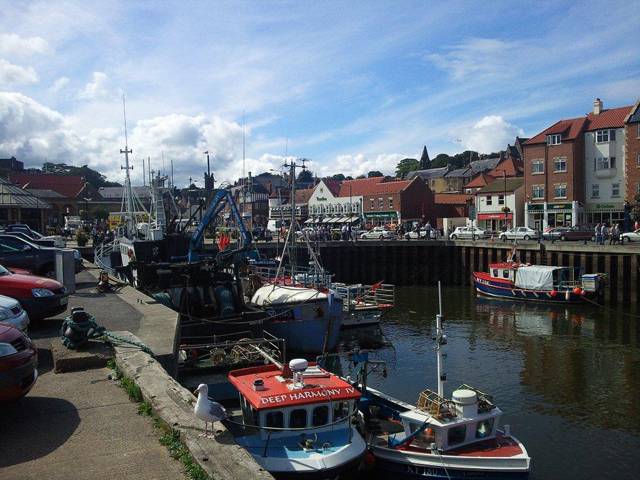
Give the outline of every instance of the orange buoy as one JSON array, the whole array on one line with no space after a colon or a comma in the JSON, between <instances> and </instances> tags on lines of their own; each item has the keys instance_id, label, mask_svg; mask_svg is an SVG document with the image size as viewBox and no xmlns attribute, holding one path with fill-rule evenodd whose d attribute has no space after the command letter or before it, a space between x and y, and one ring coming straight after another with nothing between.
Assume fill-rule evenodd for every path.
<instances>
[{"instance_id":1,"label":"orange buoy","mask_svg":"<svg viewBox=\"0 0 640 480\"><path fill-rule=\"evenodd\" d=\"M555 289L550 291L550 295L553 297L556 297L558 292Z\"/></svg>"},{"instance_id":2,"label":"orange buoy","mask_svg":"<svg viewBox=\"0 0 640 480\"><path fill-rule=\"evenodd\" d=\"M583 291L580 287L575 287L573 291L575 295L581 295Z\"/></svg>"},{"instance_id":3,"label":"orange buoy","mask_svg":"<svg viewBox=\"0 0 640 480\"><path fill-rule=\"evenodd\" d=\"M375 457L372 452L368 451L364 458L365 467L369 468L373 468L375 466L376 460L375 462Z\"/></svg>"}]
</instances>

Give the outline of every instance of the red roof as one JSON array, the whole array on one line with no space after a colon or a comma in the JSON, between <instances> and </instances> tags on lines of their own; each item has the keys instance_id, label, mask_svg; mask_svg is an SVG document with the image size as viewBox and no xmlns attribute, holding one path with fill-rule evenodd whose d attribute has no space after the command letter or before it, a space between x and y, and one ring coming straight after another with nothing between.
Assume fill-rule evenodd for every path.
<instances>
[{"instance_id":1,"label":"red roof","mask_svg":"<svg viewBox=\"0 0 640 480\"><path fill-rule=\"evenodd\" d=\"M370 189L363 194L364 195L387 194L398 193L405 189L412 181L416 181L416 178L411 180L406 180L383 182L372 185Z\"/></svg>"},{"instance_id":2,"label":"red roof","mask_svg":"<svg viewBox=\"0 0 640 480\"><path fill-rule=\"evenodd\" d=\"M74 175L39 174L33 173L11 173L10 175L10 181L22 188L28 187L34 189L45 189L52 190L67 198L75 198L82 191L86 184L85 177Z\"/></svg>"},{"instance_id":3,"label":"red roof","mask_svg":"<svg viewBox=\"0 0 640 480\"><path fill-rule=\"evenodd\" d=\"M313 193L314 189L312 188L308 188L310 189L304 189L296 190L295 195L295 200L297 204L302 204L307 203L309 199Z\"/></svg>"},{"instance_id":4,"label":"red roof","mask_svg":"<svg viewBox=\"0 0 640 480\"><path fill-rule=\"evenodd\" d=\"M502 161L492 170L487 174L493 177L502 177L504 171L507 177L515 177L522 173L522 169L516 162L513 158L507 158Z\"/></svg>"},{"instance_id":5,"label":"red roof","mask_svg":"<svg viewBox=\"0 0 640 480\"><path fill-rule=\"evenodd\" d=\"M623 128L626 116L628 115L633 106L627 106L605 110L603 110L598 116L591 113L587 116L589 123L586 129L590 131L607 128Z\"/></svg>"},{"instance_id":6,"label":"red roof","mask_svg":"<svg viewBox=\"0 0 640 480\"><path fill-rule=\"evenodd\" d=\"M434 198L434 204L445 204L462 205L466 205L467 201L470 201L474 198L473 195L468 194L450 193L435 193Z\"/></svg>"},{"instance_id":7,"label":"red roof","mask_svg":"<svg viewBox=\"0 0 640 480\"><path fill-rule=\"evenodd\" d=\"M495 178L488 174L482 173L477 176L471 181L464 186L464 188L479 188L483 187L492 182Z\"/></svg>"},{"instance_id":8,"label":"red roof","mask_svg":"<svg viewBox=\"0 0 640 480\"><path fill-rule=\"evenodd\" d=\"M322 180L327 187L334 196L338 196L338 193L340 189L341 181L336 179L331 178L327 178Z\"/></svg>"},{"instance_id":9,"label":"red roof","mask_svg":"<svg viewBox=\"0 0 640 480\"><path fill-rule=\"evenodd\" d=\"M611 109L603 110L600 114L596 115L592 112L584 117L561 120L528 140L525 145L545 143L547 135L560 133L563 134L562 141L575 139L578 135L584 131L590 131L607 128L620 128L624 127L625 118L634 106L625 106Z\"/></svg>"},{"instance_id":10,"label":"red roof","mask_svg":"<svg viewBox=\"0 0 640 480\"><path fill-rule=\"evenodd\" d=\"M339 377L322 369L317 369L318 375L304 376L305 385L301 388L293 388L293 381L289 379L282 379L282 370L274 365L263 365L231 371L228 375L229 380L251 405L258 410L262 409L279 408L287 406L342 400L360 399L360 392ZM254 390L254 381L260 379L264 384L264 390Z\"/></svg>"},{"instance_id":11,"label":"red roof","mask_svg":"<svg viewBox=\"0 0 640 480\"><path fill-rule=\"evenodd\" d=\"M340 186L338 194L339 197L360 196L372 193L371 190L375 185L382 183L385 181L384 177L370 177L372 178L349 180L343 181Z\"/></svg>"}]
</instances>

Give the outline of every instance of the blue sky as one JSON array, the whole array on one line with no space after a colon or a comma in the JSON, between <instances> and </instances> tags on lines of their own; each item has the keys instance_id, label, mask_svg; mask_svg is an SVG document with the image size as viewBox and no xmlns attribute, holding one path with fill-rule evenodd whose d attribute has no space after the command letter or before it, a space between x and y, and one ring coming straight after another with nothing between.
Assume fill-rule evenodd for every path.
<instances>
[{"instance_id":1,"label":"blue sky","mask_svg":"<svg viewBox=\"0 0 640 480\"><path fill-rule=\"evenodd\" d=\"M399 158L419 155L424 143L432 154L457 152L469 147L486 153L503 147L517 135L531 136L558 119L586 114L596 96L603 98L606 107L632 104L640 95L640 42L636 41L640 15L640 2L379 2L265 2L5 2L0 2L0 155L15 155L30 165L39 165L45 160L87 163L116 180L121 179L119 150L123 145L121 94L126 91L130 144L136 164L149 155L156 169L173 158L177 181L201 177L206 149L212 152L214 169L218 180L231 180L242 172L242 118L246 123L246 166L254 173L278 167L286 155L310 158L312 170L320 175L338 173L357 175L374 169L392 173ZM141 179L141 168L136 168L134 176Z\"/></svg>"}]
</instances>

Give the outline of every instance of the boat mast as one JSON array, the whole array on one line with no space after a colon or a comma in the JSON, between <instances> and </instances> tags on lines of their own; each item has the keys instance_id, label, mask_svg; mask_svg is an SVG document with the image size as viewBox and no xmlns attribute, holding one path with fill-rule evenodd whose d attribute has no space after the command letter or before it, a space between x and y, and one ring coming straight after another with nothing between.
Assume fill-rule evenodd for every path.
<instances>
[{"instance_id":1,"label":"boat mast","mask_svg":"<svg viewBox=\"0 0 640 480\"><path fill-rule=\"evenodd\" d=\"M284 167L289 168L289 172L291 185L290 199L291 213L290 224L289 231L290 229L289 242L289 261L291 266L292 278L295 274L296 264L296 246L295 248L296 238L295 234L296 230L296 204L295 200L296 184L296 168L299 167L304 171L306 168L305 163L305 159L301 159L301 165L299 165L293 160L290 162L285 162Z\"/></svg>"},{"instance_id":2,"label":"boat mast","mask_svg":"<svg viewBox=\"0 0 640 480\"><path fill-rule=\"evenodd\" d=\"M125 150L120 149L120 153L125 155L125 167L121 166L121 170L125 170L126 174L125 181L125 190L124 188L126 210L125 214L127 226L127 235L133 235L135 228L135 220L133 212L134 211L133 204L133 196L130 175L130 171L134 167L129 165L129 154L133 152L128 146L128 138L126 116L126 109L125 96L123 92L123 112L125 136Z\"/></svg>"},{"instance_id":3,"label":"boat mast","mask_svg":"<svg viewBox=\"0 0 640 480\"><path fill-rule=\"evenodd\" d=\"M444 383L446 380L446 373L443 372L444 366L443 362L445 354L443 352L444 346L447 342L447 338L443 330L442 323L444 319L442 312L442 305L441 282L438 281L439 312L436 316L436 350L437 356L438 394L440 397L444 397Z\"/></svg>"}]
</instances>

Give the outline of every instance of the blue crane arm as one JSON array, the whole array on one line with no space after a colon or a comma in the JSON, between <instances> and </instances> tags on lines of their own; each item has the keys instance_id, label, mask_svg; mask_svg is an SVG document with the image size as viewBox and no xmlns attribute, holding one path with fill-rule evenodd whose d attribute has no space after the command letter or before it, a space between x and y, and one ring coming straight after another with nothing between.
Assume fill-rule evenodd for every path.
<instances>
[{"instance_id":1,"label":"blue crane arm","mask_svg":"<svg viewBox=\"0 0 640 480\"><path fill-rule=\"evenodd\" d=\"M223 210L225 205L229 205L232 214L238 225L242 239L242 248L245 249L251 245L252 239L250 232L247 230L233 198L228 190L222 189L217 190L200 222L191 238L188 256L188 260L193 261L197 260L197 252L201 249L205 230Z\"/></svg>"}]
</instances>

